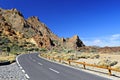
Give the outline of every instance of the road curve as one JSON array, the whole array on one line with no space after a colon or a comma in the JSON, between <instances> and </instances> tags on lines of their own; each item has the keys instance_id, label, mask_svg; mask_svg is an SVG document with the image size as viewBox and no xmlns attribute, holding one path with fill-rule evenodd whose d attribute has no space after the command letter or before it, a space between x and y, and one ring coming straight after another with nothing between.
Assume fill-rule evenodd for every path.
<instances>
[{"instance_id":1,"label":"road curve","mask_svg":"<svg viewBox=\"0 0 120 80\"><path fill-rule=\"evenodd\" d=\"M51 62L42 58L38 57L38 54L37 53L33 53L31 54L26 54L20 55L17 59L18 62L22 68L24 73L26 73L26 75L29 79L30 80L111 80L106 78L105 78L92 74L82 71L71 68L66 66Z\"/></svg>"}]
</instances>

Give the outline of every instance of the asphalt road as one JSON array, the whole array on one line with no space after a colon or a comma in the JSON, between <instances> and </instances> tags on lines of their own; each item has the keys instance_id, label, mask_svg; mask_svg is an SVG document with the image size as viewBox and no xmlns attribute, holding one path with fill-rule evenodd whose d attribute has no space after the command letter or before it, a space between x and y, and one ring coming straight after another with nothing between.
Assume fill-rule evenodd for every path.
<instances>
[{"instance_id":1,"label":"asphalt road","mask_svg":"<svg viewBox=\"0 0 120 80\"><path fill-rule=\"evenodd\" d=\"M19 63L21 66L23 70L23 72L25 72L26 73L28 78L30 79L28 80L111 80L106 78L105 78L95 75L79 70L75 69L62 65L48 61L42 58L39 58L37 53L34 53L30 54L26 54L22 55L17 58Z\"/></svg>"}]
</instances>

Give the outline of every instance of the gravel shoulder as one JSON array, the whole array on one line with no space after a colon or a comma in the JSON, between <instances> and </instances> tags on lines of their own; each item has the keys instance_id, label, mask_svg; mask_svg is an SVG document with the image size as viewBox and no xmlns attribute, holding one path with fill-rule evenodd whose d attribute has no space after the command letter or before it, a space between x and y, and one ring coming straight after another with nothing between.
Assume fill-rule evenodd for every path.
<instances>
[{"instance_id":1,"label":"gravel shoulder","mask_svg":"<svg viewBox=\"0 0 120 80\"><path fill-rule=\"evenodd\" d=\"M19 67L18 67L16 62L11 64L10 65L0 66L0 80L27 80L24 74Z\"/></svg>"}]
</instances>

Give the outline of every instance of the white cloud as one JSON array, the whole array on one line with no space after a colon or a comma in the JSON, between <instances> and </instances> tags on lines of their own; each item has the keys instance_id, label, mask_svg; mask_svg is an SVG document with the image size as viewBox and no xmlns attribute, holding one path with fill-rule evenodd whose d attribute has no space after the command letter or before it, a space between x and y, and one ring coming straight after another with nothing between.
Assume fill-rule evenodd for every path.
<instances>
[{"instance_id":1,"label":"white cloud","mask_svg":"<svg viewBox=\"0 0 120 80\"><path fill-rule=\"evenodd\" d=\"M120 34L116 34L111 36L111 40L116 40L120 39Z\"/></svg>"},{"instance_id":2,"label":"white cloud","mask_svg":"<svg viewBox=\"0 0 120 80\"><path fill-rule=\"evenodd\" d=\"M94 38L84 38L82 39L85 45L89 46L93 46L94 45L103 47L106 46L120 46L120 34L114 34L114 35L102 37Z\"/></svg>"},{"instance_id":3,"label":"white cloud","mask_svg":"<svg viewBox=\"0 0 120 80\"><path fill-rule=\"evenodd\" d=\"M100 44L103 42L101 40L97 39L93 41L94 46L95 45Z\"/></svg>"}]
</instances>

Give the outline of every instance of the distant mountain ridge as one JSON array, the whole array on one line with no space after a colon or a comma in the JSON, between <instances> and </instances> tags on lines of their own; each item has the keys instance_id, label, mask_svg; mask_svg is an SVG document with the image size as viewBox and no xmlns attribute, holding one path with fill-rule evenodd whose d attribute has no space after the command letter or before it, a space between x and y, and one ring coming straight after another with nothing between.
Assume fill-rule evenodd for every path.
<instances>
[{"instance_id":1,"label":"distant mountain ridge","mask_svg":"<svg viewBox=\"0 0 120 80\"><path fill-rule=\"evenodd\" d=\"M63 39L65 38L60 38L51 31L44 23L40 22L40 19L39 21L38 17L33 16L27 19L28 20L24 19L24 17L21 12L20 12L16 9L7 10L3 9L0 9L0 35L3 36L7 37L11 42L17 41L18 44L23 44L25 42L29 42L33 44L37 47L42 48L52 49L55 48L61 48L76 49L80 47L81 47L85 46L83 42L81 41L77 35L76 35L71 38Z\"/></svg>"}]
</instances>

